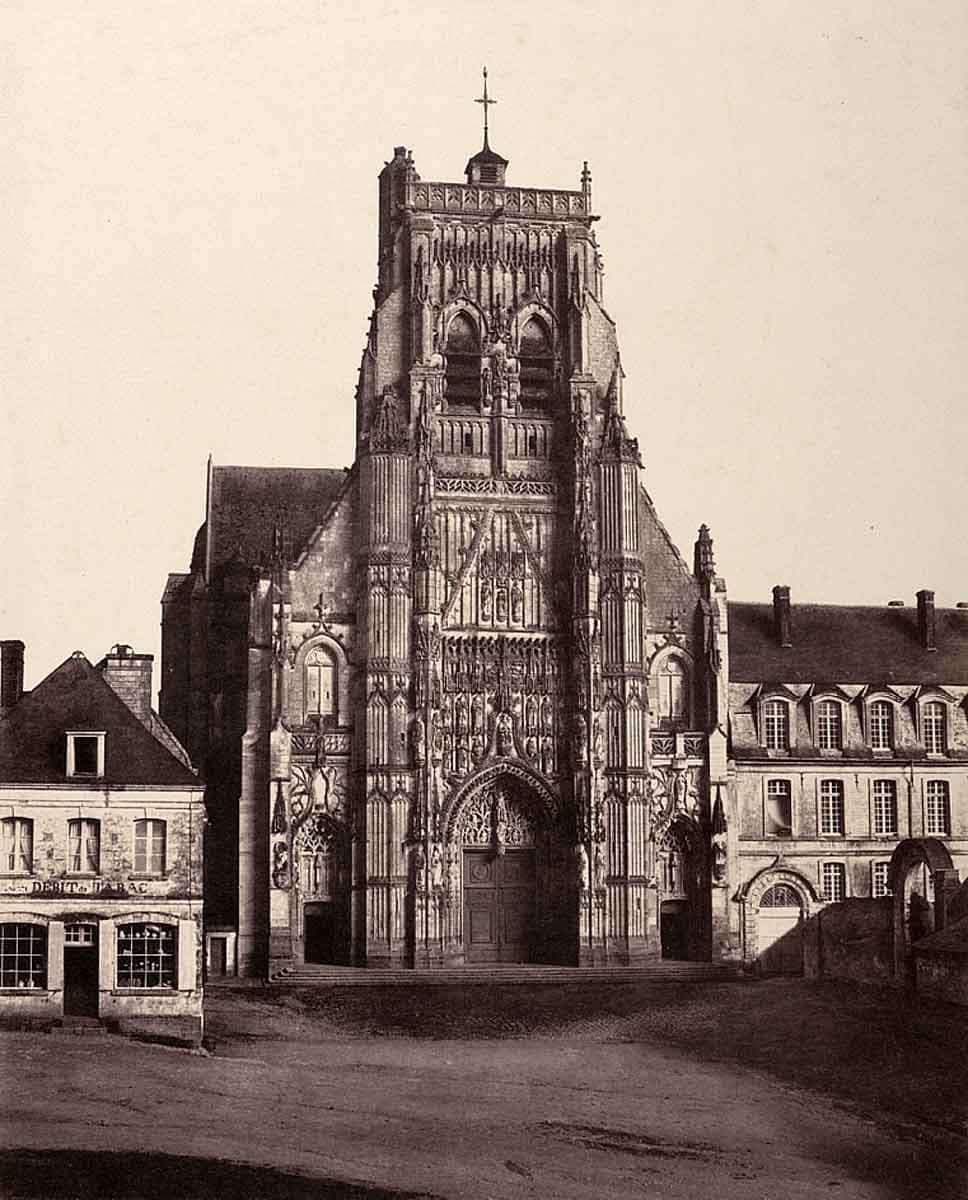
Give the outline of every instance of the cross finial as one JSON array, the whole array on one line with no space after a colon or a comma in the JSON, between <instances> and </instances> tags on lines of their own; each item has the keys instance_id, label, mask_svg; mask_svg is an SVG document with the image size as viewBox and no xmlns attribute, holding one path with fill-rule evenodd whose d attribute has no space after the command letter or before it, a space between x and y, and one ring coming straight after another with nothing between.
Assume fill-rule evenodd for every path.
<instances>
[{"instance_id":1,"label":"cross finial","mask_svg":"<svg viewBox=\"0 0 968 1200\"><path fill-rule=\"evenodd\" d=\"M483 97L475 99L475 102L482 104L484 113L484 147L489 149L488 140L488 107L498 102L488 97L487 81L488 73L485 65L483 68Z\"/></svg>"}]
</instances>

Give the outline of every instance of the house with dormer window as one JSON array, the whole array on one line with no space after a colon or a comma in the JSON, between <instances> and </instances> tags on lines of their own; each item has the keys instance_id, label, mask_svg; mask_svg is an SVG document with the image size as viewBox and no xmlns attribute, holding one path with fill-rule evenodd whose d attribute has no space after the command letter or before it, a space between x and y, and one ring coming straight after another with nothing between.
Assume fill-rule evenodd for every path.
<instances>
[{"instance_id":1,"label":"house with dormer window","mask_svg":"<svg viewBox=\"0 0 968 1200\"><path fill-rule=\"evenodd\" d=\"M31 691L23 692L23 642L5 641L0 649L0 1023L18 1025L101 1022L125 1032L159 1034L193 1042L201 1035L202 842L204 826L203 788L180 744L151 706L151 658L118 644L96 667L77 651Z\"/></svg>"}]
</instances>

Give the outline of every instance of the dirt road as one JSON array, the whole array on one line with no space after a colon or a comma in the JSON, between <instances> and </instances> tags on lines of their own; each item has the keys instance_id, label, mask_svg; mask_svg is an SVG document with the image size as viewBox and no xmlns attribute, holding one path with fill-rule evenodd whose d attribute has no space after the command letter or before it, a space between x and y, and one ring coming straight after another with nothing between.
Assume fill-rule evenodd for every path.
<instances>
[{"instance_id":1,"label":"dirt road","mask_svg":"<svg viewBox=\"0 0 968 1200\"><path fill-rule=\"evenodd\" d=\"M342 1036L330 1028L320 1041L307 1017L248 1003L238 1038L224 1040L212 1058L100 1036L2 1035L0 1193L4 1196L244 1197L291 1198L406 1196L493 1198L715 1197L719 1200L954 1197L962 1194L968 1170L964 1139L936 1130L868 1119L819 1097L735 1066L704 1060L669 1045L539 1037L439 1041L400 1036Z\"/></svg>"}]
</instances>

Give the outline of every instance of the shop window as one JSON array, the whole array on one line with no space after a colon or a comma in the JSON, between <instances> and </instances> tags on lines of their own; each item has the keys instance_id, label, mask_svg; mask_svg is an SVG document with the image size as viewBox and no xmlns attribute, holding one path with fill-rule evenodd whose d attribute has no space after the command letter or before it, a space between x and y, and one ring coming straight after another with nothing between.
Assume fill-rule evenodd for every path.
<instances>
[{"instance_id":1,"label":"shop window","mask_svg":"<svg viewBox=\"0 0 968 1200\"><path fill-rule=\"evenodd\" d=\"M7 989L47 989L47 932L45 926L26 923L0 923L0 987Z\"/></svg>"},{"instance_id":2,"label":"shop window","mask_svg":"<svg viewBox=\"0 0 968 1200\"><path fill-rule=\"evenodd\" d=\"M117 934L117 984L119 988L144 990L175 989L177 982L177 939L175 927L161 924L139 923L119 927Z\"/></svg>"}]
</instances>

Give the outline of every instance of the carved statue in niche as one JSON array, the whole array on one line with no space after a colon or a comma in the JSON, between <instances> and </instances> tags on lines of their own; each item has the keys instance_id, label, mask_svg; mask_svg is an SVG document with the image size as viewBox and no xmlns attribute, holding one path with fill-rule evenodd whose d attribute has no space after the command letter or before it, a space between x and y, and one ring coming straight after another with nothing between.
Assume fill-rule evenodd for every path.
<instances>
[{"instance_id":1,"label":"carved statue in niche","mask_svg":"<svg viewBox=\"0 0 968 1200\"><path fill-rule=\"evenodd\" d=\"M456 770L459 775L466 775L469 769L468 750L467 746L464 741L460 741L457 746L456 751Z\"/></svg>"},{"instance_id":2,"label":"carved statue in niche","mask_svg":"<svg viewBox=\"0 0 968 1200\"><path fill-rule=\"evenodd\" d=\"M430 866L430 883L431 887L434 891L438 891L442 889L444 881L444 871L443 856L439 845L434 844L431 851Z\"/></svg>"},{"instance_id":3,"label":"carved statue in niche","mask_svg":"<svg viewBox=\"0 0 968 1200\"><path fill-rule=\"evenodd\" d=\"M538 746L537 739L533 736L528 736L525 743L525 751L528 758L533 762L538 763Z\"/></svg>"},{"instance_id":4,"label":"carved statue in niche","mask_svg":"<svg viewBox=\"0 0 968 1200\"><path fill-rule=\"evenodd\" d=\"M714 835L712 842L712 875L714 883L721 884L726 881L727 863L727 851L725 841L725 835Z\"/></svg>"},{"instance_id":5,"label":"carved statue in niche","mask_svg":"<svg viewBox=\"0 0 968 1200\"><path fill-rule=\"evenodd\" d=\"M471 727L474 732L479 732L483 731L484 725L484 697L479 693L473 697L471 704Z\"/></svg>"},{"instance_id":6,"label":"carved statue in niche","mask_svg":"<svg viewBox=\"0 0 968 1200\"><path fill-rule=\"evenodd\" d=\"M285 834L288 828L285 809L285 803L283 795L281 782L278 782L277 789L273 809L270 831L273 835Z\"/></svg>"},{"instance_id":7,"label":"carved statue in niche","mask_svg":"<svg viewBox=\"0 0 968 1200\"><path fill-rule=\"evenodd\" d=\"M418 843L413 849L411 855L411 869L413 873L414 884L417 892L422 894L425 890L425 876L426 858L422 844Z\"/></svg>"},{"instance_id":8,"label":"carved statue in niche","mask_svg":"<svg viewBox=\"0 0 968 1200\"><path fill-rule=\"evenodd\" d=\"M588 760L588 732L586 720L581 713L575 715L573 728L574 736L575 761L579 765L585 765Z\"/></svg>"},{"instance_id":9,"label":"carved statue in niche","mask_svg":"<svg viewBox=\"0 0 968 1200\"><path fill-rule=\"evenodd\" d=\"M288 889L291 881L288 843L282 839L274 843L273 850L272 882L274 887L278 889Z\"/></svg>"},{"instance_id":10,"label":"carved statue in niche","mask_svg":"<svg viewBox=\"0 0 968 1200\"><path fill-rule=\"evenodd\" d=\"M507 712L500 712L496 719L496 751L499 756L507 756L513 754L514 749L513 736L513 726L511 714Z\"/></svg>"},{"instance_id":11,"label":"carved statue in niche","mask_svg":"<svg viewBox=\"0 0 968 1200\"><path fill-rule=\"evenodd\" d=\"M594 884L596 891L600 891L604 889L605 885L605 869L604 850L600 843L595 845L594 856Z\"/></svg>"},{"instance_id":12,"label":"carved statue in niche","mask_svg":"<svg viewBox=\"0 0 968 1200\"><path fill-rule=\"evenodd\" d=\"M503 854L508 838L509 820L507 804L503 792L497 791L495 798L495 844L498 855Z\"/></svg>"},{"instance_id":13,"label":"carved statue in niche","mask_svg":"<svg viewBox=\"0 0 968 1200\"><path fill-rule=\"evenodd\" d=\"M471 743L471 755L473 763L475 767L480 764L484 757L484 741L481 733L476 733L472 736Z\"/></svg>"},{"instance_id":14,"label":"carved statue in niche","mask_svg":"<svg viewBox=\"0 0 968 1200\"><path fill-rule=\"evenodd\" d=\"M425 722L418 712L414 719L412 727L412 741L414 761L417 766L423 765L426 760L426 733Z\"/></svg>"},{"instance_id":15,"label":"carved statue in niche","mask_svg":"<svg viewBox=\"0 0 968 1200\"><path fill-rule=\"evenodd\" d=\"M600 718L596 716L593 722L593 752L596 761L602 762L604 753L604 743L602 727Z\"/></svg>"},{"instance_id":16,"label":"carved statue in niche","mask_svg":"<svg viewBox=\"0 0 968 1200\"><path fill-rule=\"evenodd\" d=\"M480 582L480 604L481 620L484 622L490 622L492 618L492 586L489 579L482 579Z\"/></svg>"},{"instance_id":17,"label":"carved statue in niche","mask_svg":"<svg viewBox=\"0 0 968 1200\"><path fill-rule=\"evenodd\" d=\"M512 622L516 624L522 624L524 619L523 614L523 593L520 584L516 582L512 587L511 596L511 612Z\"/></svg>"},{"instance_id":18,"label":"carved statue in niche","mask_svg":"<svg viewBox=\"0 0 968 1200\"><path fill-rule=\"evenodd\" d=\"M582 842L578 848L579 887L583 893L587 893L590 889L590 868L588 851L586 847Z\"/></svg>"},{"instance_id":19,"label":"carved statue in niche","mask_svg":"<svg viewBox=\"0 0 968 1200\"><path fill-rule=\"evenodd\" d=\"M688 782L685 770L679 770L674 773L672 790L673 798L673 809L675 813L685 815L688 810Z\"/></svg>"},{"instance_id":20,"label":"carved statue in niche","mask_svg":"<svg viewBox=\"0 0 968 1200\"><path fill-rule=\"evenodd\" d=\"M551 737L546 736L542 739L541 758L541 765L543 773L547 775L553 774L554 770L554 755Z\"/></svg>"},{"instance_id":21,"label":"carved statue in niche","mask_svg":"<svg viewBox=\"0 0 968 1200\"><path fill-rule=\"evenodd\" d=\"M507 620L507 593L506 589L502 587L497 589L496 598L496 620L503 625Z\"/></svg>"},{"instance_id":22,"label":"carved statue in niche","mask_svg":"<svg viewBox=\"0 0 968 1200\"><path fill-rule=\"evenodd\" d=\"M459 696L456 703L455 722L455 729L457 734L462 735L466 734L468 730L468 720L467 703L464 697Z\"/></svg>"}]
</instances>

